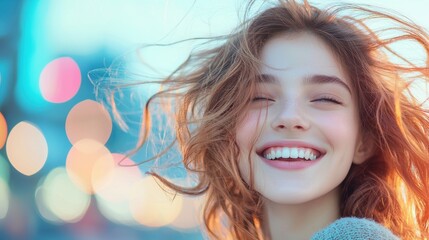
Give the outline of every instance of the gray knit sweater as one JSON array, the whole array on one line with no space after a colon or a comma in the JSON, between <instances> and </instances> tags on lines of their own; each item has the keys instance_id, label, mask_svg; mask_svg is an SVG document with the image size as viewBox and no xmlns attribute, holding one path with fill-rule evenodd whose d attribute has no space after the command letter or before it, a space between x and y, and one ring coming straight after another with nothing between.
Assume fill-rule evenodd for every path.
<instances>
[{"instance_id":1,"label":"gray knit sweater","mask_svg":"<svg viewBox=\"0 0 429 240\"><path fill-rule=\"evenodd\" d=\"M386 228L372 220L360 218L350 217L342 218L337 220L327 227L315 233L311 239L312 240L399 240L399 238Z\"/></svg>"}]
</instances>

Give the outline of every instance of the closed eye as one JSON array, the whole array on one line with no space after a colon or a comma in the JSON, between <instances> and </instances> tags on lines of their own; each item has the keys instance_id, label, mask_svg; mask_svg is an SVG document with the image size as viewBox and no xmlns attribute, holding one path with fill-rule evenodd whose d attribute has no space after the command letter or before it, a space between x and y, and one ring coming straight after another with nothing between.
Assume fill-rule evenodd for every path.
<instances>
[{"instance_id":1,"label":"closed eye","mask_svg":"<svg viewBox=\"0 0 429 240\"><path fill-rule=\"evenodd\" d=\"M332 103L342 105L343 103L336 99L331 97L323 97L310 101L313 102L321 102Z\"/></svg>"},{"instance_id":2,"label":"closed eye","mask_svg":"<svg viewBox=\"0 0 429 240\"><path fill-rule=\"evenodd\" d=\"M275 100L270 98L264 97L254 97L252 100L252 102L263 101L273 101Z\"/></svg>"}]
</instances>

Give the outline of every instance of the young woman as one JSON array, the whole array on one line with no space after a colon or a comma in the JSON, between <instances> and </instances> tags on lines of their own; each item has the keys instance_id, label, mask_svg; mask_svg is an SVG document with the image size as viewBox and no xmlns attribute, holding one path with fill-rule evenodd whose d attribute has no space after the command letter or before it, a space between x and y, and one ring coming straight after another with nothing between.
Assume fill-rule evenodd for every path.
<instances>
[{"instance_id":1,"label":"young woman","mask_svg":"<svg viewBox=\"0 0 429 240\"><path fill-rule=\"evenodd\" d=\"M282 0L246 21L218 47L192 56L169 77L163 81L164 90L151 97L147 104L142 143L150 139L150 104L157 98L174 100L176 134L186 169L198 175L198 184L190 189L173 184L156 173L151 174L181 194L206 194L204 219L209 237L215 239L390 239L428 239L429 217L429 113L410 91L413 82L420 81L425 83L429 82L429 36L424 30L412 23L392 15L362 7L346 5L324 10L316 8L308 3ZM427 61L417 63L394 51L390 44L408 40L414 42ZM385 29L372 30L365 22L374 20L390 22Z\"/></svg>"}]
</instances>

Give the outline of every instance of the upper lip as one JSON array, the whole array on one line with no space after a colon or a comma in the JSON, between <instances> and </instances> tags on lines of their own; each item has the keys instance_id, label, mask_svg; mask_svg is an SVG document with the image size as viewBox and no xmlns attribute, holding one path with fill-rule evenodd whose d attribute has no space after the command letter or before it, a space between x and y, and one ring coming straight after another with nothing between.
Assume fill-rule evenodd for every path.
<instances>
[{"instance_id":1,"label":"upper lip","mask_svg":"<svg viewBox=\"0 0 429 240\"><path fill-rule=\"evenodd\" d=\"M324 155L327 151L323 149L322 148L310 143L304 141L298 140L281 140L279 141L273 141L267 142L261 146L256 149L257 154L261 156L263 155L263 152L269 148L274 147L287 147L306 148L310 148L315 150L319 152L321 154L319 155Z\"/></svg>"}]
</instances>

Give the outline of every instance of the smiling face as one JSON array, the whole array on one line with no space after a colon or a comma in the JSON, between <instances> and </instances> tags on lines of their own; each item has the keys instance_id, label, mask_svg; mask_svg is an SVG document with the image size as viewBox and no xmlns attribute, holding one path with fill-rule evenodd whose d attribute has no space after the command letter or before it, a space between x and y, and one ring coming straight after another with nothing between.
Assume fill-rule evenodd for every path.
<instances>
[{"instance_id":1,"label":"smiling face","mask_svg":"<svg viewBox=\"0 0 429 240\"><path fill-rule=\"evenodd\" d=\"M365 159L355 150L359 144L359 121L356 101L347 76L341 69L339 62L325 43L315 36L307 33L291 34L285 33L272 38L263 47L261 56L262 64L257 90L245 118L237 124L236 140L241 152L239 162L240 173L246 182L250 184L250 170L248 158L249 155L253 165L254 187L266 200L282 204L300 204L319 198L333 192L345 178L353 162L360 163ZM254 147L251 146L256 135L257 137Z\"/></svg>"}]
</instances>

